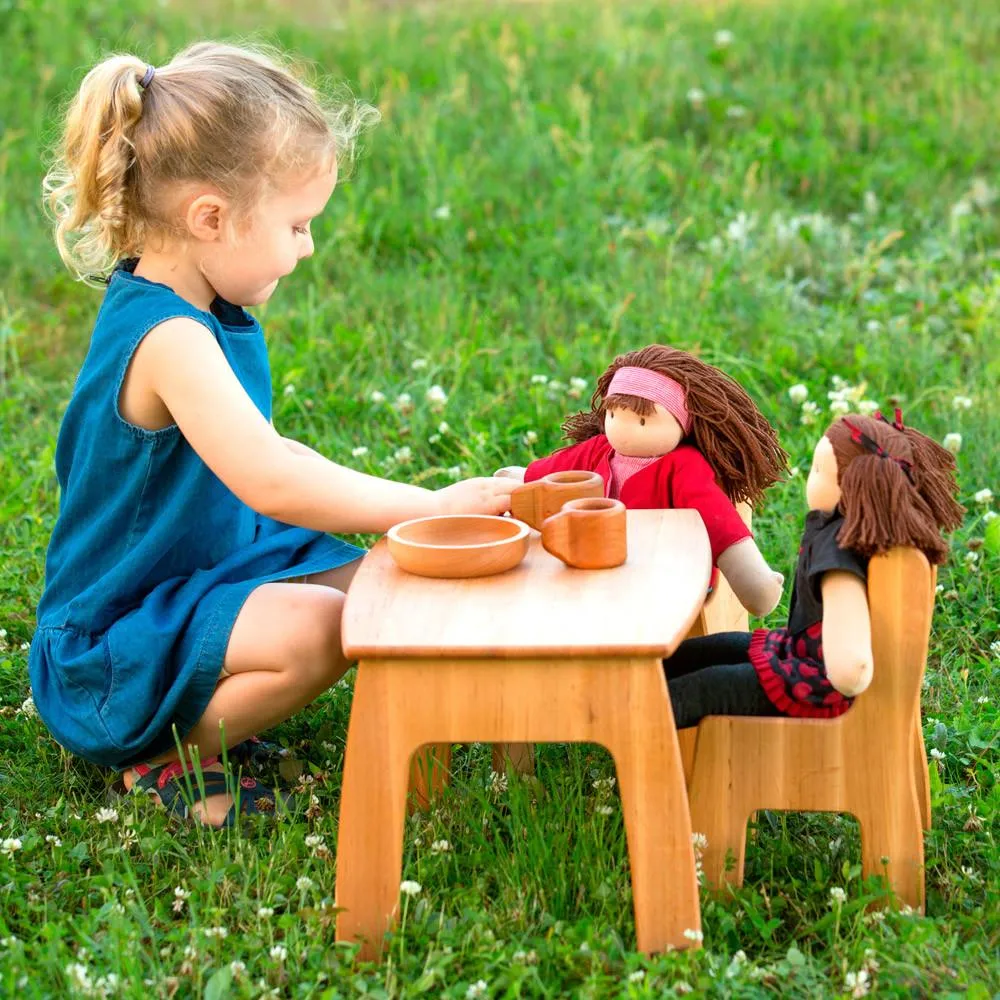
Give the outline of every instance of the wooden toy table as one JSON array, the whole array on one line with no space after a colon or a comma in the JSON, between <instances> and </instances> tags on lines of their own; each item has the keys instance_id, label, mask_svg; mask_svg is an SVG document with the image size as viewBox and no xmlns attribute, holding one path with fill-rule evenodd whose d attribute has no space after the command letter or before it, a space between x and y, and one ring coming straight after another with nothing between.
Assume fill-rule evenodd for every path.
<instances>
[{"instance_id":1,"label":"wooden toy table","mask_svg":"<svg viewBox=\"0 0 1000 1000\"><path fill-rule=\"evenodd\" d=\"M685 636L703 604L711 569L709 542L701 517L693 510L629 510L627 563L609 570L572 570L543 550L536 532L524 562L505 574L469 580L428 579L406 574L392 562L383 539L367 554L348 591L343 624L344 652L359 662L347 740L337 848L336 939L362 941L362 957L377 957L397 907L411 755L423 745L447 742L591 742L607 747L616 765L630 856L638 949L650 952L693 945L685 931L700 931L700 913L687 795L677 736L661 662Z\"/></svg>"}]
</instances>

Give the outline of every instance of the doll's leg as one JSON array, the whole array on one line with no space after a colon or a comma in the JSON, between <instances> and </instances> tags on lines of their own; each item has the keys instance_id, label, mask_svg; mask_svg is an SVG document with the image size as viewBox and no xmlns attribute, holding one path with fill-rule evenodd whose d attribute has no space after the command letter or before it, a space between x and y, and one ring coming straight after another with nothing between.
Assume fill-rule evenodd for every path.
<instances>
[{"instance_id":1,"label":"doll's leg","mask_svg":"<svg viewBox=\"0 0 1000 1000\"><path fill-rule=\"evenodd\" d=\"M751 632L720 632L683 641L671 657L664 660L664 666L668 679L680 677L686 674L720 664L734 664L748 661Z\"/></svg>"},{"instance_id":2,"label":"doll's leg","mask_svg":"<svg viewBox=\"0 0 1000 1000\"><path fill-rule=\"evenodd\" d=\"M707 666L668 680L668 687L677 728L682 729L696 725L702 718L712 715L754 716L776 716L781 714L768 698L758 680L755 668L748 662Z\"/></svg>"}]
</instances>

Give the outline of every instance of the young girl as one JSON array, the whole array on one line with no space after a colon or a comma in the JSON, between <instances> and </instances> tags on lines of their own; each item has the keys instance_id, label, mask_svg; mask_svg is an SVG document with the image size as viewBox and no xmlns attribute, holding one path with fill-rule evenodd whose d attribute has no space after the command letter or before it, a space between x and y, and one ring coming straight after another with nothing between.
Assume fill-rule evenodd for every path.
<instances>
[{"instance_id":1,"label":"young girl","mask_svg":"<svg viewBox=\"0 0 1000 1000\"><path fill-rule=\"evenodd\" d=\"M786 715L823 718L841 715L872 681L873 663L866 586L868 559L899 545L920 548L933 565L944 561L948 547L940 532L958 527L963 511L955 499L954 461L951 454L920 432L904 426L898 410L893 424L879 417L846 416L835 421L817 442L806 489L809 510L799 551L787 626L779 629L715 634L684 641L665 665L677 728L692 726L708 715Z\"/></svg>"},{"instance_id":2,"label":"young girl","mask_svg":"<svg viewBox=\"0 0 1000 1000\"><path fill-rule=\"evenodd\" d=\"M46 581L28 664L38 711L55 738L72 753L124 772L125 787L138 786L183 812L175 731L207 771L199 817L215 825L234 822L234 806L214 757L225 745L243 751L250 736L287 718L337 681L347 667L341 650L340 623L344 594L363 551L325 533L380 532L406 518L449 512L501 513L509 509L510 481L479 477L434 491L362 475L280 435L271 423L271 376L261 327L242 307L263 304L313 247L309 223L323 211L358 132L378 114L366 105L331 108L275 59L246 48L202 42L157 69L132 56L113 56L90 70L67 114L61 154L44 183L61 256L81 278L104 276L108 288L61 428L55 457L62 504L47 554ZM272 811L274 793L245 778L242 811Z\"/></svg>"}]
</instances>

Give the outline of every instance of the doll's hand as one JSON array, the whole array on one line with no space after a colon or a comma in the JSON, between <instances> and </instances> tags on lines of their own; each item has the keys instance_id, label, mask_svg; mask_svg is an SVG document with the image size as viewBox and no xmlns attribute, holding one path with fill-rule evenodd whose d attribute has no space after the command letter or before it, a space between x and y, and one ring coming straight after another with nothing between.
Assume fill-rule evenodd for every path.
<instances>
[{"instance_id":1,"label":"doll's hand","mask_svg":"<svg viewBox=\"0 0 1000 1000\"><path fill-rule=\"evenodd\" d=\"M519 484L512 479L496 477L479 477L458 482L440 489L435 492L439 514L472 513L500 515L510 510L510 493Z\"/></svg>"},{"instance_id":2,"label":"doll's hand","mask_svg":"<svg viewBox=\"0 0 1000 1000\"><path fill-rule=\"evenodd\" d=\"M774 610L781 598L784 577L770 568L764 559L752 538L744 538L721 553L717 561L719 567L740 603L753 615L762 617Z\"/></svg>"},{"instance_id":3,"label":"doll's hand","mask_svg":"<svg viewBox=\"0 0 1000 1000\"><path fill-rule=\"evenodd\" d=\"M498 469L493 475L497 478L505 478L513 480L519 483L523 483L526 472L526 467L511 466Z\"/></svg>"}]
</instances>

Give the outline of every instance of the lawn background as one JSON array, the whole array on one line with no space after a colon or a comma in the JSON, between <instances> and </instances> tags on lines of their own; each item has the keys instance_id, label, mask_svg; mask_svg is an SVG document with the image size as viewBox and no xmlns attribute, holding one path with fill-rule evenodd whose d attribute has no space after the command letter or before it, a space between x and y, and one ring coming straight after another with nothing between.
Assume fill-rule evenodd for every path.
<instances>
[{"instance_id":1,"label":"lawn background","mask_svg":"<svg viewBox=\"0 0 1000 1000\"><path fill-rule=\"evenodd\" d=\"M986 0L941 4L926 0L782 0L772 3L338 5L244 2L118 4L102 0L0 0L0 777L0 839L21 842L0 855L0 995L277 996L662 996L693 990L715 996L862 994L991 997L1000 987L1000 854L997 850L1000 528L980 490L999 491L998 406L1000 7ZM26 653L58 499L53 470L54 439L100 298L62 270L38 206L39 183L60 106L99 56L122 48L161 64L183 43L210 35L276 42L379 105L385 119L315 229L316 249L261 313L271 347L277 427L339 461L433 486L547 453L560 443L559 426L616 352L660 340L695 350L739 379L778 428L794 469L755 518L758 539L771 562L790 577L803 515L803 473L835 392L852 402L902 403L906 419L938 438L961 433L960 489L969 513L943 569L923 702L935 821L927 840L928 916L865 917L876 888L860 880L857 825L849 818L761 813L751 826L745 887L704 904L705 949L648 960L636 954L623 830L609 756L597 747L542 747L538 783L492 780L486 747L458 751L454 792L407 827L403 877L421 883L383 965L351 968L349 949L331 945L336 819L351 684L345 682L276 733L311 764L318 807L310 819L238 836L175 827L140 801L119 804L116 818L98 821L110 776L61 753L29 710ZM814 420L787 392L801 382L820 409ZM431 385L448 395L442 410L426 400Z\"/></svg>"}]
</instances>

